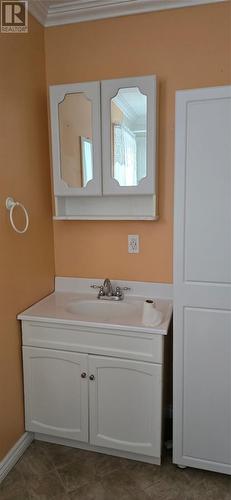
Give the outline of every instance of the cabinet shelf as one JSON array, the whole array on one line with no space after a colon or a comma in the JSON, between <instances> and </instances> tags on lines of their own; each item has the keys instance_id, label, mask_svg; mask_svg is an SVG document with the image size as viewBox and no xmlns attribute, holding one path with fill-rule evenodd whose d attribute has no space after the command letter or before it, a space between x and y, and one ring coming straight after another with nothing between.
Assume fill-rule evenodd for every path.
<instances>
[{"instance_id":1,"label":"cabinet shelf","mask_svg":"<svg viewBox=\"0 0 231 500\"><path fill-rule=\"evenodd\" d=\"M112 220L110 221L116 220L114 221L121 220L127 221L132 220L142 220L153 221L157 221L159 220L159 216L153 216L155 217L149 216L144 217L132 216L94 216L53 216L53 220L59 221L62 220Z\"/></svg>"},{"instance_id":2,"label":"cabinet shelf","mask_svg":"<svg viewBox=\"0 0 231 500\"><path fill-rule=\"evenodd\" d=\"M54 219L57 220L113 220L158 220L158 215L156 212L156 197L152 195L133 195L131 196L121 196L89 197L70 197L58 196L55 200L56 207Z\"/></svg>"}]
</instances>

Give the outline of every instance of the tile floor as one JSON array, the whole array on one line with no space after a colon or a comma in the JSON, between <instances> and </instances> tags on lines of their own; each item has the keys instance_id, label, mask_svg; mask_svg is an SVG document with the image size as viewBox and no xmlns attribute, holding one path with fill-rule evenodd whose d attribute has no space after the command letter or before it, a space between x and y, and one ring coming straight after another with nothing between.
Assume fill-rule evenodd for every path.
<instances>
[{"instance_id":1,"label":"tile floor","mask_svg":"<svg viewBox=\"0 0 231 500\"><path fill-rule=\"evenodd\" d=\"M34 441L18 463L5 479L0 486L0 500L7 500L231 500L231 477L224 475L189 468L181 470L171 463L170 458L166 458L161 467L95 453L62 446Z\"/></svg>"}]
</instances>

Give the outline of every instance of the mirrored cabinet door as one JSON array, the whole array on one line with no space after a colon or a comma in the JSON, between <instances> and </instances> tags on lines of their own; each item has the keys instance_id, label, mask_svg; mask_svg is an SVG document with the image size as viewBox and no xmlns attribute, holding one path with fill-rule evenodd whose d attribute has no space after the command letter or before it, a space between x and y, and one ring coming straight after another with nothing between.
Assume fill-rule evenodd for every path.
<instances>
[{"instance_id":1,"label":"mirrored cabinet door","mask_svg":"<svg viewBox=\"0 0 231 500\"><path fill-rule=\"evenodd\" d=\"M156 164L156 77L152 76L107 80L101 82L102 131L103 182L103 194L108 195L120 195L139 194L144 195L155 194Z\"/></svg>"},{"instance_id":2,"label":"mirrored cabinet door","mask_svg":"<svg viewBox=\"0 0 231 500\"><path fill-rule=\"evenodd\" d=\"M101 181L101 138L100 129L101 125L100 114L100 82L89 82L87 83L56 85L50 87L51 130L52 140L53 175L55 195L62 196L94 196L102 194Z\"/></svg>"}]
</instances>

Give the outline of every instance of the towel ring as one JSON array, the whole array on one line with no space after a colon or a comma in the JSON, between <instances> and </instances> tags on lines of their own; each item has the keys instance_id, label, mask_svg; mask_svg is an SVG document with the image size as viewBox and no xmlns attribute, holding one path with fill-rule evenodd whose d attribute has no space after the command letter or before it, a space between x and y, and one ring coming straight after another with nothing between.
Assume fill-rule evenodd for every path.
<instances>
[{"instance_id":1,"label":"towel ring","mask_svg":"<svg viewBox=\"0 0 231 500\"><path fill-rule=\"evenodd\" d=\"M15 202L13 198L9 197L6 200L6 207L9 212L10 221L13 228L17 233L22 234L26 232L28 228L29 222L29 218L28 213L26 209L23 205L23 204L19 202ZM18 229L15 225L13 219L13 213L14 209L17 205L18 206L23 210L25 217L25 225L24 229Z\"/></svg>"}]
</instances>

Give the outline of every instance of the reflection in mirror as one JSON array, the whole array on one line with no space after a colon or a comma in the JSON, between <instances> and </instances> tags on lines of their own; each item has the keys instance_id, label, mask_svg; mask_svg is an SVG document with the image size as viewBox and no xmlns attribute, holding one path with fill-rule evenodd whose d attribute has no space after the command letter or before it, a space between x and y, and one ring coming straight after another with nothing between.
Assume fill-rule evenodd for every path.
<instances>
[{"instance_id":1,"label":"reflection in mirror","mask_svg":"<svg viewBox=\"0 0 231 500\"><path fill-rule=\"evenodd\" d=\"M82 93L77 93L73 94L66 94L64 100L59 105L59 119L60 141L60 154L61 178L68 186L81 188L86 186L89 181L93 179L92 135L92 102Z\"/></svg>"},{"instance_id":2,"label":"reflection in mirror","mask_svg":"<svg viewBox=\"0 0 231 500\"><path fill-rule=\"evenodd\" d=\"M81 137L81 160L82 170L83 186L86 186L89 181L93 179L93 172L92 151L92 142L89 138L83 137Z\"/></svg>"},{"instance_id":3,"label":"reflection in mirror","mask_svg":"<svg viewBox=\"0 0 231 500\"><path fill-rule=\"evenodd\" d=\"M117 94L111 101L111 120L112 154L112 177L118 182L120 186L137 186L141 180L147 175L146 153L147 147L147 96L141 93L137 87L132 88L124 88L119 90Z\"/></svg>"}]
</instances>

